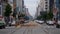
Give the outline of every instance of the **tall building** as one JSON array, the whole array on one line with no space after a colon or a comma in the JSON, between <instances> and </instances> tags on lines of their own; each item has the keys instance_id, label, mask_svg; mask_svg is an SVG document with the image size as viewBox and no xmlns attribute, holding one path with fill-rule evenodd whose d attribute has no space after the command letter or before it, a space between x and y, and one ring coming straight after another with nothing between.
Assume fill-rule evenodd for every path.
<instances>
[{"instance_id":1,"label":"tall building","mask_svg":"<svg viewBox=\"0 0 60 34\"><path fill-rule=\"evenodd\" d=\"M25 12L23 11L24 5L24 0L16 0L16 5L17 9L16 7L18 14L20 12L21 13Z\"/></svg>"},{"instance_id":2,"label":"tall building","mask_svg":"<svg viewBox=\"0 0 60 34\"><path fill-rule=\"evenodd\" d=\"M55 0L55 4L57 9L58 7L58 12L57 16L60 21L60 0Z\"/></svg>"},{"instance_id":3,"label":"tall building","mask_svg":"<svg viewBox=\"0 0 60 34\"><path fill-rule=\"evenodd\" d=\"M0 1L0 15L2 15L2 4L1 0Z\"/></svg>"},{"instance_id":4,"label":"tall building","mask_svg":"<svg viewBox=\"0 0 60 34\"><path fill-rule=\"evenodd\" d=\"M42 14L42 13L49 12L49 0L40 0L39 5L38 3L37 11L35 15L36 16L38 16Z\"/></svg>"},{"instance_id":5,"label":"tall building","mask_svg":"<svg viewBox=\"0 0 60 34\"><path fill-rule=\"evenodd\" d=\"M54 4L54 0L49 0L49 11L53 11L53 10L54 6L53 8Z\"/></svg>"},{"instance_id":6,"label":"tall building","mask_svg":"<svg viewBox=\"0 0 60 34\"><path fill-rule=\"evenodd\" d=\"M0 15L4 16L5 8L7 4L8 0L0 0Z\"/></svg>"},{"instance_id":7,"label":"tall building","mask_svg":"<svg viewBox=\"0 0 60 34\"><path fill-rule=\"evenodd\" d=\"M41 12L42 10L45 11L49 11L49 0L40 0L39 6L40 4L41 8Z\"/></svg>"},{"instance_id":8,"label":"tall building","mask_svg":"<svg viewBox=\"0 0 60 34\"><path fill-rule=\"evenodd\" d=\"M13 10L16 11L16 0L13 0Z\"/></svg>"},{"instance_id":9,"label":"tall building","mask_svg":"<svg viewBox=\"0 0 60 34\"><path fill-rule=\"evenodd\" d=\"M38 15L39 17L41 10L41 6L39 4L38 7L36 9L35 17L36 19Z\"/></svg>"}]
</instances>

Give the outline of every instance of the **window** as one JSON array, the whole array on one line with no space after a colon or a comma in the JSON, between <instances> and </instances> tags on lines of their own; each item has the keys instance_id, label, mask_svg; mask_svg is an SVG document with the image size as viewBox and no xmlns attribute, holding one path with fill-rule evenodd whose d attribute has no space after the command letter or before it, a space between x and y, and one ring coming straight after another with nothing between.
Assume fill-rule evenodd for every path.
<instances>
[{"instance_id":1,"label":"window","mask_svg":"<svg viewBox=\"0 0 60 34\"><path fill-rule=\"evenodd\" d=\"M47 12L47 8L45 8L46 10Z\"/></svg>"},{"instance_id":2,"label":"window","mask_svg":"<svg viewBox=\"0 0 60 34\"><path fill-rule=\"evenodd\" d=\"M1 6L0 8L0 16L1 14Z\"/></svg>"},{"instance_id":3,"label":"window","mask_svg":"<svg viewBox=\"0 0 60 34\"><path fill-rule=\"evenodd\" d=\"M49 2L44 2L47 4Z\"/></svg>"},{"instance_id":4,"label":"window","mask_svg":"<svg viewBox=\"0 0 60 34\"><path fill-rule=\"evenodd\" d=\"M47 7L49 5L44 5Z\"/></svg>"}]
</instances>

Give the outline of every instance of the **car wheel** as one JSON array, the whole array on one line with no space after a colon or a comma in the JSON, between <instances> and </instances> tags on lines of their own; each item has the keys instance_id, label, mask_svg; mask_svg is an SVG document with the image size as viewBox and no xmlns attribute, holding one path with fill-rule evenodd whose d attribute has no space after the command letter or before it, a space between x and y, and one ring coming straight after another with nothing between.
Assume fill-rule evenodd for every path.
<instances>
[{"instance_id":1,"label":"car wheel","mask_svg":"<svg viewBox=\"0 0 60 34\"><path fill-rule=\"evenodd\" d=\"M2 26L0 26L0 29L2 29Z\"/></svg>"},{"instance_id":2,"label":"car wheel","mask_svg":"<svg viewBox=\"0 0 60 34\"><path fill-rule=\"evenodd\" d=\"M5 28L4 24L2 27L3 28Z\"/></svg>"}]
</instances>

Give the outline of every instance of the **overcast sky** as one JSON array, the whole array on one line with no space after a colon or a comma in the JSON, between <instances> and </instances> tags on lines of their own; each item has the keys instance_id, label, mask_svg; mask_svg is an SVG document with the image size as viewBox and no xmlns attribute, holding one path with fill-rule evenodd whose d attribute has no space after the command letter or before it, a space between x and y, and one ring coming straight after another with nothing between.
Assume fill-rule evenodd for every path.
<instances>
[{"instance_id":1,"label":"overcast sky","mask_svg":"<svg viewBox=\"0 0 60 34\"><path fill-rule=\"evenodd\" d=\"M29 9L29 13L33 16L35 15L37 4L38 6L38 0L24 0L24 2L25 6Z\"/></svg>"},{"instance_id":2,"label":"overcast sky","mask_svg":"<svg viewBox=\"0 0 60 34\"><path fill-rule=\"evenodd\" d=\"M24 0L24 3L25 5L28 9L30 14L33 16L35 15L37 5L38 5L39 0ZM13 0L9 0L11 1Z\"/></svg>"}]
</instances>

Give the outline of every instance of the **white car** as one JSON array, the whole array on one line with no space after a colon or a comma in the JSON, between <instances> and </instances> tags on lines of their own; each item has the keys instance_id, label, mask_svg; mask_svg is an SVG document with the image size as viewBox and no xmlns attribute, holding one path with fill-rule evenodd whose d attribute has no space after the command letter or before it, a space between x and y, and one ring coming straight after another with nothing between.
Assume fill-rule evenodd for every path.
<instances>
[{"instance_id":1,"label":"white car","mask_svg":"<svg viewBox=\"0 0 60 34\"><path fill-rule=\"evenodd\" d=\"M38 20L35 20L35 22L38 22Z\"/></svg>"},{"instance_id":2,"label":"white car","mask_svg":"<svg viewBox=\"0 0 60 34\"><path fill-rule=\"evenodd\" d=\"M54 21L47 21L47 24L52 25L54 24Z\"/></svg>"},{"instance_id":3,"label":"white car","mask_svg":"<svg viewBox=\"0 0 60 34\"><path fill-rule=\"evenodd\" d=\"M60 25L60 21L58 21L59 26Z\"/></svg>"},{"instance_id":4,"label":"white car","mask_svg":"<svg viewBox=\"0 0 60 34\"><path fill-rule=\"evenodd\" d=\"M43 24L45 22L42 20L36 20L34 21L40 24Z\"/></svg>"},{"instance_id":5,"label":"white car","mask_svg":"<svg viewBox=\"0 0 60 34\"><path fill-rule=\"evenodd\" d=\"M29 23L29 20L26 20L23 22L28 23Z\"/></svg>"},{"instance_id":6,"label":"white car","mask_svg":"<svg viewBox=\"0 0 60 34\"><path fill-rule=\"evenodd\" d=\"M9 22L11 26L15 26L16 22L16 21L11 22L13 23Z\"/></svg>"},{"instance_id":7,"label":"white car","mask_svg":"<svg viewBox=\"0 0 60 34\"><path fill-rule=\"evenodd\" d=\"M45 21L39 20L38 23L43 24L44 22Z\"/></svg>"}]
</instances>

